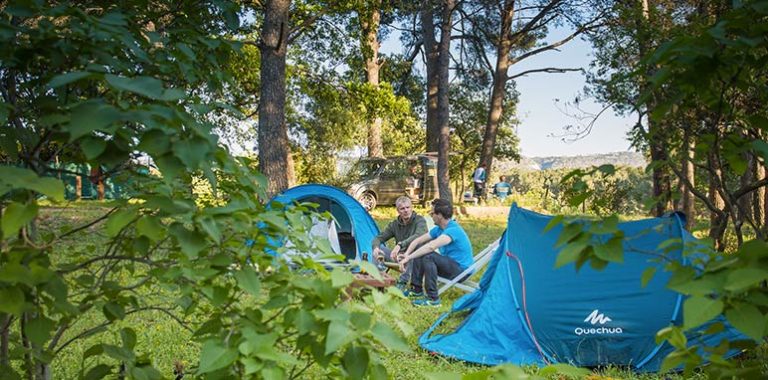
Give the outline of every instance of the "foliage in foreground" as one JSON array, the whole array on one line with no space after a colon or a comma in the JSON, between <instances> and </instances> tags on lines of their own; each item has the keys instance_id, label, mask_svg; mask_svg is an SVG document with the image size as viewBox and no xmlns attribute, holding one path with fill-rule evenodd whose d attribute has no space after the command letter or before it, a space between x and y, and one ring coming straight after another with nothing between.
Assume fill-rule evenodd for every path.
<instances>
[{"instance_id":1,"label":"foliage in foreground","mask_svg":"<svg viewBox=\"0 0 768 380\"><path fill-rule=\"evenodd\" d=\"M730 191L725 179L738 178L745 173L751 159L767 163L765 136L768 111L760 101L766 81L765 64L768 57L768 41L765 37L768 14L768 2L759 0L734 3L734 7L714 24L692 35L684 35L673 39L645 57L645 70L634 74L639 82L649 72L656 72L650 79L653 86L645 91L640 101L654 113L648 116L653 121L692 114L701 116L703 128L696 137L696 158L709 160L710 189L717 194L709 197L693 188L692 192L715 214L714 222L716 245L710 238L705 245L691 246L680 240L666 242L664 249L683 249L693 265L683 265L663 257L665 269L672 272L668 288L687 296L683 305L683 322L681 326L672 325L658 332L657 342L666 341L676 349L665 358L662 369L667 370L683 367L686 377L706 362L712 363L701 370L713 378L757 378L766 375L765 363L753 355L740 361L727 360L731 350L755 350L768 336L768 245L757 225L761 222L752 220L751 203L744 207L742 197L766 186L766 179L743 181L739 190ZM563 265L573 263L577 269L584 265L600 268L623 259L616 249L599 249L605 240L609 244L621 236L615 215L595 225L601 230L589 229L580 232L580 222L561 217L555 220L565 224L562 241L575 249L564 250L557 260ZM721 342L715 347L706 347L686 338L697 328L720 315L748 339ZM726 216L733 221L732 227L737 237L736 245L728 255L714 249L726 249L719 241L728 223ZM580 204L590 195L579 176L585 173L574 172L572 176L583 190L572 196L573 205ZM723 323L715 322L703 334L716 334L724 328ZM751 225L756 236L745 236L742 231L745 221ZM653 162L649 168L668 167L675 169L671 162ZM649 271L642 276L643 285L649 281L655 272ZM712 199L719 197L725 204L721 207L713 204ZM676 172L681 182L688 181L682 173Z\"/></svg>"},{"instance_id":2,"label":"foliage in foreground","mask_svg":"<svg viewBox=\"0 0 768 380\"><path fill-rule=\"evenodd\" d=\"M193 338L200 346L199 359L185 370L207 378L255 377L296 378L315 363L332 376L385 378L386 372L377 353L385 347L406 349L397 333L377 316L398 311L389 294L377 294L362 304L344 303L342 293L353 279L348 272L330 272L306 262L316 276L300 275L275 258L272 236L289 236L299 250L308 248L306 208L266 210L265 179L218 146L212 131L226 107L209 101L227 85L223 62L239 52L239 44L221 37L238 27L237 4L224 1L189 3L157 1L151 5L88 7L75 3L16 1L4 4L0 18L0 72L4 99L0 102L1 156L19 166L0 166L0 373L7 378L54 379L50 363L70 346L89 337L108 336L87 348L78 360L80 376L96 379L111 375L150 379L170 376L153 366L151 350L139 350L135 316L163 314L193 332ZM63 201L63 186L56 178L55 160L100 165L107 174L132 171L134 157L141 155L158 166L160 176L131 175L141 182L132 201L116 201L109 210L82 223L45 230L38 227L40 197L56 204ZM191 190L194 178L205 178L217 195L216 202L200 201ZM94 244L73 245L73 241L101 231L105 237ZM58 247L77 247L65 253Z\"/></svg>"}]
</instances>

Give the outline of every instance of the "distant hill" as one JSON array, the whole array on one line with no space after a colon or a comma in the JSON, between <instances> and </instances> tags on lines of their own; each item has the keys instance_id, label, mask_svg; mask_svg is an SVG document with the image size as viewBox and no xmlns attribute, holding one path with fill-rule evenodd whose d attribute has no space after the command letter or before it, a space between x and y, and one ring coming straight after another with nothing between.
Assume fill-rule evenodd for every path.
<instances>
[{"instance_id":1,"label":"distant hill","mask_svg":"<svg viewBox=\"0 0 768 380\"><path fill-rule=\"evenodd\" d=\"M527 170L571 169L582 168L611 164L617 166L640 167L645 167L647 163L642 153L634 152L615 152L613 153L573 156L533 157L523 157L520 162L510 161L495 163L496 169L501 172L505 172L512 169Z\"/></svg>"}]
</instances>

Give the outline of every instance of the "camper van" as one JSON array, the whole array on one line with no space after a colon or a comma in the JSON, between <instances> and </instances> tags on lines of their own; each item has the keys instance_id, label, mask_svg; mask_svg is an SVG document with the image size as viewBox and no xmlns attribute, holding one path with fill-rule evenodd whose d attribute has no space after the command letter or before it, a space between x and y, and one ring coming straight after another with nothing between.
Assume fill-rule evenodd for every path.
<instances>
[{"instance_id":1,"label":"camper van","mask_svg":"<svg viewBox=\"0 0 768 380\"><path fill-rule=\"evenodd\" d=\"M424 154L413 156L398 156L382 158L362 158L354 164L348 175L351 183L346 189L348 193L354 197L368 210L375 208L378 204L393 205L398 197L405 195L411 198L414 203L424 203L437 197L437 156Z\"/></svg>"}]
</instances>

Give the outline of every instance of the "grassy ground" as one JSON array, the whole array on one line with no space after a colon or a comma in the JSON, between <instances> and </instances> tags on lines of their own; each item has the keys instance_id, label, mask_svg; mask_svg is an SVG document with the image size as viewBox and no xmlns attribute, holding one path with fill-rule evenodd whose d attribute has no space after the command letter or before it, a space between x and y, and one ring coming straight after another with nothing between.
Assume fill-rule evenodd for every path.
<instances>
[{"instance_id":1,"label":"grassy ground","mask_svg":"<svg viewBox=\"0 0 768 380\"><path fill-rule=\"evenodd\" d=\"M55 378L79 378L83 351L97 343L118 343L120 338L118 332L122 326L131 325L136 329L138 338L137 351L150 357L157 368L167 377L171 377L174 362L193 363L199 352L199 346L193 342L191 333L163 314L157 313L136 317L130 316L119 325L111 327L107 334L76 341L64 349L53 363ZM409 353L391 352L383 357L391 376L398 379L423 379L425 373L444 372L467 373L483 369L477 366L432 355L420 349L417 343L418 336L424 331L443 313L449 310L451 303L465 293L458 290L449 290L443 297L443 304L438 308L414 308L407 300L403 300L404 316L414 328L414 333L406 338L413 350ZM79 221L89 220L105 212L106 208L94 202L66 208L48 208L43 211L41 225L43 230L54 230L67 229L66 225L75 224ZM463 217L458 221L467 231L471 239L474 251L478 252L500 236L505 228L505 217L483 219ZM106 238L100 234L100 226L95 226L55 249L53 255L68 256L105 242ZM667 379L671 377L656 375L638 375L620 368L607 368L593 374L590 378ZM374 219L382 227L396 215L392 207L380 207L373 212ZM93 314L78 322L83 327L72 331L81 331L91 324L96 324L97 316ZM326 377L320 368L313 368L307 374L307 378ZM150 296L162 297L163 289ZM426 209L417 209L418 214L426 215ZM537 368L528 368L529 372L535 372ZM475 280L480 278L481 274L475 274Z\"/></svg>"}]
</instances>

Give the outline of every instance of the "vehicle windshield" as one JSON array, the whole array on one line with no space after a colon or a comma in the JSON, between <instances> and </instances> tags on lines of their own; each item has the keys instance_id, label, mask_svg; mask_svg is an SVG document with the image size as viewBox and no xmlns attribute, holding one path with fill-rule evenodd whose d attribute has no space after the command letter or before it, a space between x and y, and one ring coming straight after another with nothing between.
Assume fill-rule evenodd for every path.
<instances>
[{"instance_id":1,"label":"vehicle windshield","mask_svg":"<svg viewBox=\"0 0 768 380\"><path fill-rule=\"evenodd\" d=\"M361 160L356 163L349 172L349 176L353 179L364 179L373 176L376 172L381 166L382 162L378 160Z\"/></svg>"}]
</instances>

